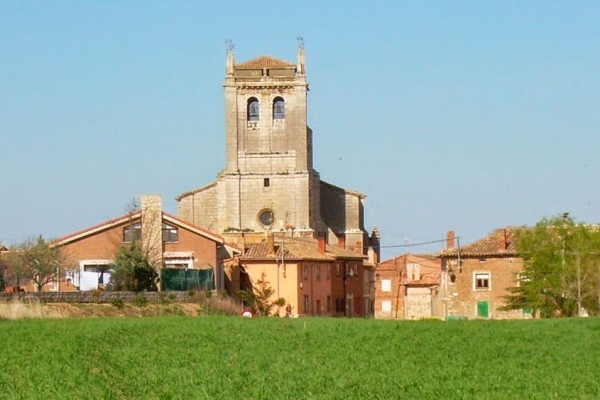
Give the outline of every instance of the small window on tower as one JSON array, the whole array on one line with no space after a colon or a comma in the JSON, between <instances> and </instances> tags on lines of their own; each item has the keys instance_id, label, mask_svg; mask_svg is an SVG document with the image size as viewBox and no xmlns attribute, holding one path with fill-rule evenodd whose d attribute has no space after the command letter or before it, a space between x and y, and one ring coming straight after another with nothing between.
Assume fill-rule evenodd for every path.
<instances>
[{"instance_id":1,"label":"small window on tower","mask_svg":"<svg viewBox=\"0 0 600 400\"><path fill-rule=\"evenodd\" d=\"M273 102L273 118L274 120L283 119L285 118L285 104L283 98L280 97L276 97Z\"/></svg>"},{"instance_id":2,"label":"small window on tower","mask_svg":"<svg viewBox=\"0 0 600 400\"><path fill-rule=\"evenodd\" d=\"M253 97L252 97L248 99L247 108L247 117L248 121L258 121L259 119L259 103L257 99Z\"/></svg>"},{"instance_id":3,"label":"small window on tower","mask_svg":"<svg viewBox=\"0 0 600 400\"><path fill-rule=\"evenodd\" d=\"M270 179L268 178L264 178L264 187L270 187Z\"/></svg>"}]
</instances>

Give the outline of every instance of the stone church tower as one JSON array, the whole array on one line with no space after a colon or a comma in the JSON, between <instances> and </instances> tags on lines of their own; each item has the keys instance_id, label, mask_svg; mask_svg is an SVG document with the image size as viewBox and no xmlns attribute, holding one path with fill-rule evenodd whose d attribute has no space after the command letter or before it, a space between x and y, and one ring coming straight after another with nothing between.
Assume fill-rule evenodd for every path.
<instances>
[{"instance_id":1,"label":"stone church tower","mask_svg":"<svg viewBox=\"0 0 600 400\"><path fill-rule=\"evenodd\" d=\"M261 56L237 65L232 46L227 50L225 82L224 86L226 117L226 167L212 184L182 194L177 198L180 218L224 235L230 240L239 243L243 233L244 240L263 238L266 231L281 232L298 236L326 237L329 243L343 245L363 253L370 239L363 227L363 195L328 184L320 180L319 173L313 169L312 132L307 124L307 88L304 47L300 43L297 64L266 56Z\"/></svg>"}]
</instances>

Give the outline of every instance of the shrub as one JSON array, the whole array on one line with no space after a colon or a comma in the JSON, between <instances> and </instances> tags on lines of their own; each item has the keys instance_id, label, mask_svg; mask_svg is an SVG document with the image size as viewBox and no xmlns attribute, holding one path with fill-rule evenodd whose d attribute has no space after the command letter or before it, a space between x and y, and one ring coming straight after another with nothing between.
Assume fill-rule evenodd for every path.
<instances>
[{"instance_id":1,"label":"shrub","mask_svg":"<svg viewBox=\"0 0 600 400\"><path fill-rule=\"evenodd\" d=\"M158 299L160 303L164 304L168 303L167 293L161 292L158 295Z\"/></svg>"},{"instance_id":2,"label":"shrub","mask_svg":"<svg viewBox=\"0 0 600 400\"><path fill-rule=\"evenodd\" d=\"M122 298L118 297L111 299L111 304L115 307L119 309L123 309L125 306L125 304Z\"/></svg>"},{"instance_id":3,"label":"shrub","mask_svg":"<svg viewBox=\"0 0 600 400\"><path fill-rule=\"evenodd\" d=\"M138 294L133 300L134 305L138 306L139 307L144 307L148 305L149 304L149 300L148 297L143 294Z\"/></svg>"}]
</instances>

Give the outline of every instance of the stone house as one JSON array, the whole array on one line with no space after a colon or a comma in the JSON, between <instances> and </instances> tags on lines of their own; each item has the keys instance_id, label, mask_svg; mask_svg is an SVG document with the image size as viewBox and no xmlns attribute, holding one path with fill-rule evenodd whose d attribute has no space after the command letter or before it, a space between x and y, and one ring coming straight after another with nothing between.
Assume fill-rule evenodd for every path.
<instances>
[{"instance_id":1,"label":"stone house","mask_svg":"<svg viewBox=\"0 0 600 400\"><path fill-rule=\"evenodd\" d=\"M527 318L531 315L520 311L512 311L508 312L499 310L504 303L503 296L508 295L507 288L517 286L517 276L524 266L523 259L519 257L515 245L515 234L516 228L508 227L502 229L498 229L485 237L461 247L455 245L455 237L454 232L450 231L447 236L447 248L441 252L442 274L443 315L447 317L486 318Z\"/></svg>"},{"instance_id":2,"label":"stone house","mask_svg":"<svg viewBox=\"0 0 600 400\"><path fill-rule=\"evenodd\" d=\"M223 278L222 261L240 252L234 247L226 244L224 238L214 233L189 223L162 211L162 201L159 195L141 196L141 209L136 211L82 230L56 240L53 244L62 247L68 262L64 267L66 283L79 290L89 290L101 288L110 281L110 268L119 247L134 240L140 240L153 265L166 268L188 270L210 270L214 283L214 288L223 288Z\"/></svg>"},{"instance_id":3,"label":"stone house","mask_svg":"<svg viewBox=\"0 0 600 400\"><path fill-rule=\"evenodd\" d=\"M300 43L297 64L269 56L262 56L240 63L236 63L233 48L227 50L224 86L226 165L218 175L216 181L181 194L177 199L180 219L216 232L232 243L260 242L267 231L280 232L299 237L324 237L329 245L342 243L345 248L361 254L373 253L379 255L379 233L374 231L370 236L364 228L364 194L339 187L323 181L313 166L313 132L308 125L307 104L308 88L304 47Z\"/></svg>"},{"instance_id":4,"label":"stone house","mask_svg":"<svg viewBox=\"0 0 600 400\"><path fill-rule=\"evenodd\" d=\"M441 261L436 255L422 255L404 254L385 261L378 265L375 271L375 318L382 319L418 319L436 317L441 317L441 301L439 293L441 278Z\"/></svg>"},{"instance_id":5,"label":"stone house","mask_svg":"<svg viewBox=\"0 0 600 400\"><path fill-rule=\"evenodd\" d=\"M243 254L227 263L226 272L230 292L236 293L241 289L252 290L263 273L268 284L274 291L271 301L283 298L292 309L292 314L303 316L338 316L357 317L370 316L372 312L372 265L368 264L364 255L336 246L327 244L324 238L318 239L269 234L263 242L245 244ZM282 316L285 312L285 306L276 311Z\"/></svg>"}]
</instances>

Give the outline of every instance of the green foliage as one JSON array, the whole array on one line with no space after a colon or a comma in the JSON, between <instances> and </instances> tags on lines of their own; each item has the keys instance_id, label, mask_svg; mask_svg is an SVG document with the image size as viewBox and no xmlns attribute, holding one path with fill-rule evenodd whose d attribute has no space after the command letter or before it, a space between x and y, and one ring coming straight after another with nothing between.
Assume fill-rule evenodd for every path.
<instances>
[{"instance_id":1,"label":"green foliage","mask_svg":"<svg viewBox=\"0 0 600 400\"><path fill-rule=\"evenodd\" d=\"M118 297L111 299L111 304L115 307L119 309L123 309L125 306L125 304L122 298Z\"/></svg>"},{"instance_id":2,"label":"green foliage","mask_svg":"<svg viewBox=\"0 0 600 400\"><path fill-rule=\"evenodd\" d=\"M114 269L109 286L110 290L123 291L132 291L136 292L147 291L157 291L158 274L152 265L147 254L144 251L143 247L139 241L135 241L129 244L125 244L118 249L115 259Z\"/></svg>"},{"instance_id":3,"label":"green foliage","mask_svg":"<svg viewBox=\"0 0 600 400\"><path fill-rule=\"evenodd\" d=\"M6 288L6 284L5 275L7 267L3 260L0 259L0 292L4 292L4 291Z\"/></svg>"},{"instance_id":4,"label":"green foliage","mask_svg":"<svg viewBox=\"0 0 600 400\"><path fill-rule=\"evenodd\" d=\"M255 283L252 289L242 290L238 292L238 294L244 303L250 307L255 315L270 316L274 307L278 306L282 306L286 303L285 299L280 298L275 301L270 300L275 292L266 279L266 274L263 270L259 279Z\"/></svg>"},{"instance_id":5,"label":"green foliage","mask_svg":"<svg viewBox=\"0 0 600 400\"><path fill-rule=\"evenodd\" d=\"M135 306L140 307L145 307L149 304L149 300L147 296L143 294L138 294L133 300L132 302Z\"/></svg>"},{"instance_id":6,"label":"green foliage","mask_svg":"<svg viewBox=\"0 0 600 400\"><path fill-rule=\"evenodd\" d=\"M600 319L507 321L455 321L448 323L434 321L404 322L355 319L313 318L285 319L274 318L208 317L197 318L166 316L154 318L107 318L1 321L0 341L3 345L2 397L9 399L62 399L66 398L99 399L160 399L164 398L259 399L590 399L599 398Z\"/></svg>"},{"instance_id":7,"label":"green foliage","mask_svg":"<svg viewBox=\"0 0 600 400\"><path fill-rule=\"evenodd\" d=\"M532 228L526 227L517 231L516 247L525 264L524 270L518 277L519 285L509 289L509 295L505 296L506 304L503 310L530 308L535 315L543 317L561 317L578 315L584 308L595 314L600 311L600 230L596 227L576 223L567 214L549 219L543 219Z\"/></svg>"},{"instance_id":8,"label":"green foliage","mask_svg":"<svg viewBox=\"0 0 600 400\"><path fill-rule=\"evenodd\" d=\"M169 301L168 297L167 299L167 294L164 292L160 292L159 294L158 292L158 297L159 303L163 304L167 304Z\"/></svg>"}]
</instances>

